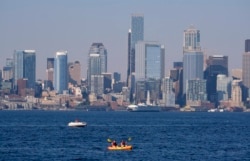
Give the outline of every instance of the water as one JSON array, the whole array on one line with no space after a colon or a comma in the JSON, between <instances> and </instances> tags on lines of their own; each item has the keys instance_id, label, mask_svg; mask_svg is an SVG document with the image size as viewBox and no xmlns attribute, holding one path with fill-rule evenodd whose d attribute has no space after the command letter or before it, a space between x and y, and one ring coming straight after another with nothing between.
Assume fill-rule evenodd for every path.
<instances>
[{"instance_id":1,"label":"water","mask_svg":"<svg viewBox=\"0 0 250 161\"><path fill-rule=\"evenodd\" d=\"M135 161L140 160L182 160L221 160L250 160L250 113L192 113L170 112L148 113L112 112L95 112L73 111L0 111L0 160L16 160L14 161L23 160L84 160L131 160ZM127 143L133 145L132 151L107 151L108 144L107 139L115 139L119 142L123 139L128 140L129 136L133 139ZM76 128L68 127L67 123L77 118L88 123L87 127L81 128Z\"/></svg>"}]
</instances>

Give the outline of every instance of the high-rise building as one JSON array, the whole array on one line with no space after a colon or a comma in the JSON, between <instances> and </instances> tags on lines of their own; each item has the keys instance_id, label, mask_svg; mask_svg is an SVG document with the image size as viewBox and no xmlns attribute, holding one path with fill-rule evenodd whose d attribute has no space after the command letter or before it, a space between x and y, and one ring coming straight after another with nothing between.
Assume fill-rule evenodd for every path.
<instances>
[{"instance_id":1,"label":"high-rise building","mask_svg":"<svg viewBox=\"0 0 250 161\"><path fill-rule=\"evenodd\" d=\"M216 85L217 84L216 88L217 92L218 102L223 101L227 101L231 96L231 88L232 78L230 77L228 77L224 74L218 74L217 77L217 81Z\"/></svg>"},{"instance_id":2,"label":"high-rise building","mask_svg":"<svg viewBox=\"0 0 250 161\"><path fill-rule=\"evenodd\" d=\"M52 85L48 87L51 89L53 89L54 74L54 60L55 62L54 58L47 58L47 67L46 71L47 77L48 82L51 82L48 84Z\"/></svg>"},{"instance_id":3,"label":"high-rise building","mask_svg":"<svg viewBox=\"0 0 250 161\"><path fill-rule=\"evenodd\" d=\"M250 52L250 39L246 39L248 40L245 40L245 52Z\"/></svg>"},{"instance_id":4,"label":"high-rise building","mask_svg":"<svg viewBox=\"0 0 250 161\"><path fill-rule=\"evenodd\" d=\"M128 34L128 68L127 73L128 71L127 80L128 86L132 87L131 86L129 83L131 78L132 73L135 72L135 46L138 41L143 41L144 39L144 16L140 14L132 14L131 19L131 27Z\"/></svg>"},{"instance_id":5,"label":"high-rise building","mask_svg":"<svg viewBox=\"0 0 250 161\"><path fill-rule=\"evenodd\" d=\"M136 55L135 60L136 61L135 68L135 74L136 80L144 79L148 79L150 78L158 80L164 78L165 74L165 47L157 42L152 42L140 41L136 43L135 50Z\"/></svg>"},{"instance_id":6,"label":"high-rise building","mask_svg":"<svg viewBox=\"0 0 250 161\"><path fill-rule=\"evenodd\" d=\"M14 52L14 84L16 87L17 83L18 78L19 79L23 79L23 78L27 79L27 83L26 87L28 88L32 88L34 89L36 78L36 55L35 50L26 50L20 51L20 50Z\"/></svg>"},{"instance_id":7,"label":"high-rise building","mask_svg":"<svg viewBox=\"0 0 250 161\"><path fill-rule=\"evenodd\" d=\"M174 107L175 105L175 93L173 91L174 87L173 85L173 81L170 77L166 77L162 79L162 95L163 105L166 106L170 106Z\"/></svg>"},{"instance_id":8,"label":"high-rise building","mask_svg":"<svg viewBox=\"0 0 250 161\"><path fill-rule=\"evenodd\" d=\"M92 54L99 54L101 59L101 73L103 73L107 72L107 51L106 49L102 43L92 43L92 44L89 51L89 55Z\"/></svg>"},{"instance_id":9,"label":"high-rise building","mask_svg":"<svg viewBox=\"0 0 250 161\"><path fill-rule=\"evenodd\" d=\"M97 96L103 97L102 96L102 95L104 92L104 76L102 75L91 75L91 81L90 85L91 83L90 91L91 93L96 95Z\"/></svg>"},{"instance_id":10,"label":"high-rise building","mask_svg":"<svg viewBox=\"0 0 250 161\"><path fill-rule=\"evenodd\" d=\"M112 87L112 73L102 73L103 77L103 78L104 83L103 81L104 92L106 92L107 93L111 91Z\"/></svg>"},{"instance_id":11,"label":"high-rise building","mask_svg":"<svg viewBox=\"0 0 250 161\"><path fill-rule=\"evenodd\" d=\"M69 82L74 85L80 85L81 83L81 65L79 61L75 61L74 63L70 63L68 64Z\"/></svg>"},{"instance_id":12,"label":"high-rise building","mask_svg":"<svg viewBox=\"0 0 250 161\"><path fill-rule=\"evenodd\" d=\"M121 77L121 74L117 72L114 72L113 75L114 81L115 83L120 81Z\"/></svg>"},{"instance_id":13,"label":"high-rise building","mask_svg":"<svg viewBox=\"0 0 250 161\"><path fill-rule=\"evenodd\" d=\"M187 85L187 92L186 97L187 105L192 106L199 106L203 103L201 102L207 101L206 84L206 80L202 79L203 80L198 79L194 79L192 80L188 80Z\"/></svg>"},{"instance_id":14,"label":"high-rise building","mask_svg":"<svg viewBox=\"0 0 250 161\"><path fill-rule=\"evenodd\" d=\"M173 82L173 87L175 92L174 92L175 94L175 98L176 104L183 105L183 104L185 101L184 102L182 98L183 82L183 62L174 62L173 65L174 69L171 69L170 72L170 77Z\"/></svg>"},{"instance_id":15,"label":"high-rise building","mask_svg":"<svg viewBox=\"0 0 250 161\"><path fill-rule=\"evenodd\" d=\"M200 41L200 31L191 26L186 30L184 32L183 52L183 95L185 96L187 92L188 88L187 89L188 80L192 80L197 79L202 80L203 78L203 62L204 58L203 53L201 50Z\"/></svg>"},{"instance_id":16,"label":"high-rise building","mask_svg":"<svg viewBox=\"0 0 250 161\"><path fill-rule=\"evenodd\" d=\"M92 83L96 82L97 77L99 81L104 79L99 79L99 75L101 75L101 73L106 73L107 71L107 51L103 44L101 43L93 43L91 47L90 48L89 52L88 65L88 85L90 88L90 91L97 91L92 89L91 88L94 88L94 85L90 83ZM95 75L95 77L93 78L92 79L92 75ZM94 78L95 81L93 81ZM103 85L103 82L102 83ZM103 90L103 87L102 88Z\"/></svg>"},{"instance_id":17,"label":"high-rise building","mask_svg":"<svg viewBox=\"0 0 250 161\"><path fill-rule=\"evenodd\" d=\"M231 96L232 100L232 104L231 104L232 106L241 107L242 105L242 87L241 89L242 85L242 81L240 80L233 80L232 83L232 89L231 93L232 92Z\"/></svg>"},{"instance_id":18,"label":"high-rise building","mask_svg":"<svg viewBox=\"0 0 250 161\"><path fill-rule=\"evenodd\" d=\"M56 51L54 66L54 87L56 91L60 94L64 93L63 92L63 91L68 90L68 81L67 76L68 78L68 71L67 73L68 62L67 51L58 51L57 53Z\"/></svg>"},{"instance_id":19,"label":"high-rise building","mask_svg":"<svg viewBox=\"0 0 250 161\"><path fill-rule=\"evenodd\" d=\"M211 102L216 103L217 101L217 93L216 89L217 83L216 85L217 80L217 76L218 74L222 74L228 76L228 56L218 55L212 55L214 56L209 56L207 62L207 67L204 73L204 77L207 81L207 88L208 100Z\"/></svg>"},{"instance_id":20,"label":"high-rise building","mask_svg":"<svg viewBox=\"0 0 250 161\"><path fill-rule=\"evenodd\" d=\"M245 101L250 95L250 69L249 71L250 67L250 40L246 40L245 43L245 53L243 53L242 62L242 75L243 91L243 101Z\"/></svg>"}]
</instances>

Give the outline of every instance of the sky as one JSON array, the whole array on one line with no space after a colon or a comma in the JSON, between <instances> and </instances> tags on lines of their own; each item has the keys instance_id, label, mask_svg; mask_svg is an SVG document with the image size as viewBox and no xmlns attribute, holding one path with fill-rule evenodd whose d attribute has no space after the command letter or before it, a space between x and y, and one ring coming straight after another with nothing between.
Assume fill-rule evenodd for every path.
<instances>
[{"instance_id":1,"label":"sky","mask_svg":"<svg viewBox=\"0 0 250 161\"><path fill-rule=\"evenodd\" d=\"M127 60L127 36L130 26L132 13L144 14L144 39L148 41L157 41L165 46L166 58L166 68L168 72L172 67L174 61L182 61L183 55L182 47L183 45L183 31L191 25L200 30L201 44L202 49L206 55L225 55L229 57L229 69L242 68L242 55L244 52L245 39L250 39L250 0L145 0L0 0L0 70L6 64L6 58L11 58L15 50L24 50L29 49L36 50L37 75L37 79L46 79L46 60L50 57L55 57L55 53L60 50L64 50L68 51L68 62L80 61L82 68L81 75L86 78L87 72L87 63L89 48L93 42L99 42L103 43L108 52L108 72L118 72L122 74L122 80L126 80Z\"/></svg>"}]
</instances>

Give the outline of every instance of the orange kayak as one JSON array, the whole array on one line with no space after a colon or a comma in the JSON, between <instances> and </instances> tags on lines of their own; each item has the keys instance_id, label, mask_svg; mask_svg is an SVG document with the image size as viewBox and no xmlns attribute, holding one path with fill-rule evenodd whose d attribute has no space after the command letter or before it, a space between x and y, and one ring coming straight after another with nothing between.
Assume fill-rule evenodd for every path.
<instances>
[{"instance_id":1,"label":"orange kayak","mask_svg":"<svg viewBox=\"0 0 250 161\"><path fill-rule=\"evenodd\" d=\"M132 146L131 145L128 145L124 146L109 146L108 149L111 150L131 150L132 148Z\"/></svg>"}]
</instances>

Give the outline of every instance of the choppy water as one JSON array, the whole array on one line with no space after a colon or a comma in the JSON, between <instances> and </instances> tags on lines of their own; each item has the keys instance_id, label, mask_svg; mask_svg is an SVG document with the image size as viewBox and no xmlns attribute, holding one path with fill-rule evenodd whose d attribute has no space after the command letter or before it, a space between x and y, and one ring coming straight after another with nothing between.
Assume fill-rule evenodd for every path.
<instances>
[{"instance_id":1,"label":"choppy water","mask_svg":"<svg viewBox=\"0 0 250 161\"><path fill-rule=\"evenodd\" d=\"M142 113L118 112L95 112L73 111L0 111L0 160L12 161L25 160L124 160L188 160L208 160L212 161L217 160L250 160L250 113L186 113L176 112ZM130 151L108 151L106 147L110 144L107 141L108 138L118 140L127 139L130 137L133 139L129 142L134 148ZM88 123L87 127L81 128L71 128L66 125L77 118Z\"/></svg>"}]
</instances>

